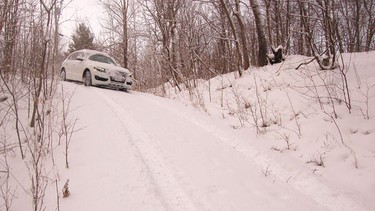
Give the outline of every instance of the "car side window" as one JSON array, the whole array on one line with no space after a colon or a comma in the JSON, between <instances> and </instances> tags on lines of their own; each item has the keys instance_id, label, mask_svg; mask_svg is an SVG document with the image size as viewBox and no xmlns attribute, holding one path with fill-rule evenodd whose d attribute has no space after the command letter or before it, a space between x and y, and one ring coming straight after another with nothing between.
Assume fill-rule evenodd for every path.
<instances>
[{"instance_id":1,"label":"car side window","mask_svg":"<svg viewBox=\"0 0 375 211\"><path fill-rule=\"evenodd\" d=\"M93 61L96 61L101 63L112 64L116 65L116 63L110 58L106 56L99 54L95 54L91 56L90 57L89 59Z\"/></svg>"},{"instance_id":2,"label":"car side window","mask_svg":"<svg viewBox=\"0 0 375 211\"><path fill-rule=\"evenodd\" d=\"M97 54L95 54L91 56L90 55L89 60L100 62L102 62L101 57L101 55Z\"/></svg>"},{"instance_id":3,"label":"car side window","mask_svg":"<svg viewBox=\"0 0 375 211\"><path fill-rule=\"evenodd\" d=\"M105 57L106 61L106 63L116 65L118 65L114 62L116 61L114 61L109 57Z\"/></svg>"},{"instance_id":4,"label":"car side window","mask_svg":"<svg viewBox=\"0 0 375 211\"><path fill-rule=\"evenodd\" d=\"M85 54L82 52L78 52L77 57L74 59L81 58L85 58Z\"/></svg>"},{"instance_id":5,"label":"car side window","mask_svg":"<svg viewBox=\"0 0 375 211\"><path fill-rule=\"evenodd\" d=\"M68 60L77 60L77 58L85 58L85 57L84 53L80 51L81 52L75 52L71 54L68 58Z\"/></svg>"},{"instance_id":6,"label":"car side window","mask_svg":"<svg viewBox=\"0 0 375 211\"><path fill-rule=\"evenodd\" d=\"M68 58L68 60L75 60L77 58L78 54L78 52L74 52L76 53L72 53Z\"/></svg>"}]
</instances>

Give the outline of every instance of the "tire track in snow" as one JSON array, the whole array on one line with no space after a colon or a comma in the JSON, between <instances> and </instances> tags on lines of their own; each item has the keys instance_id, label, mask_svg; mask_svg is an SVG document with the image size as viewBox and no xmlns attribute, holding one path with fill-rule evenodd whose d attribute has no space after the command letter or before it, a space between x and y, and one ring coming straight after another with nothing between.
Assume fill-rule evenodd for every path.
<instances>
[{"instance_id":1,"label":"tire track in snow","mask_svg":"<svg viewBox=\"0 0 375 211\"><path fill-rule=\"evenodd\" d=\"M117 115L118 119L125 128L125 129L132 140L130 140L138 150L142 158L150 173L158 192L160 193L162 202L165 206L167 210L196 210L196 208L191 200L182 188L163 160L152 146L152 138L148 136L144 129L142 127L131 115L131 114L109 97L105 95L102 91L96 90L97 93L112 110Z\"/></svg>"},{"instance_id":2,"label":"tire track in snow","mask_svg":"<svg viewBox=\"0 0 375 211\"><path fill-rule=\"evenodd\" d=\"M322 206L327 208L330 210L366 210L359 203L337 190L329 184L325 183L314 176L306 172L302 172L289 166L285 166L265 154L263 154L255 148L247 144L243 144L236 136L230 133L220 130L204 120L198 119L193 116L184 113L171 107L167 107L164 105L141 94L138 96L143 100L152 104L168 110L173 113L205 130L239 153L251 162L253 162L261 167L267 164L272 164L272 174L281 182L285 182L289 184L297 191L307 196Z\"/></svg>"}]
</instances>

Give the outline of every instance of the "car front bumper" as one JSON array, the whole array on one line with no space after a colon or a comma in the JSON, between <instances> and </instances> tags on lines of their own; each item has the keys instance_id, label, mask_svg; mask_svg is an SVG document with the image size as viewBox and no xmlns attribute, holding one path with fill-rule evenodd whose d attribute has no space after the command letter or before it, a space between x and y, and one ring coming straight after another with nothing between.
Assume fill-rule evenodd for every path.
<instances>
[{"instance_id":1,"label":"car front bumper","mask_svg":"<svg viewBox=\"0 0 375 211\"><path fill-rule=\"evenodd\" d=\"M92 84L95 86L100 86L112 88L123 89L130 90L132 86L132 78L130 77L117 78L113 77L108 74L99 73L95 73L93 78L92 79Z\"/></svg>"}]
</instances>

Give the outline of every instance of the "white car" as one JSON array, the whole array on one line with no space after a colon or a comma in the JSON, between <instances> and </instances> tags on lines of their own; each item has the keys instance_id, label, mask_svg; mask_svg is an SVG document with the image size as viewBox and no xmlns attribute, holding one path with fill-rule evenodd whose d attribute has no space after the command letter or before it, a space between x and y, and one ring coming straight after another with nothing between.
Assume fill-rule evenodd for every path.
<instances>
[{"instance_id":1,"label":"white car","mask_svg":"<svg viewBox=\"0 0 375 211\"><path fill-rule=\"evenodd\" d=\"M83 49L84 50L79 50L72 53L63 61L60 74L61 80L69 80L83 82L85 86L98 86L114 88L126 91L131 89L132 83L132 75L129 70L118 65L115 60L105 53L93 50Z\"/></svg>"}]
</instances>

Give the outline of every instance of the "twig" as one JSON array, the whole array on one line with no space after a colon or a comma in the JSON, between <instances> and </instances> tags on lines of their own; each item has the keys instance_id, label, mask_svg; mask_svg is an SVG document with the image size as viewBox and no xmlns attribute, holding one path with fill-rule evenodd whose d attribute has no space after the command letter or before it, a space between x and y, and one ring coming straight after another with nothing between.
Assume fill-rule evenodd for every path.
<instances>
[{"instance_id":1,"label":"twig","mask_svg":"<svg viewBox=\"0 0 375 211\"><path fill-rule=\"evenodd\" d=\"M262 170L262 172L264 175L266 177L270 175L272 171L270 169L269 171L270 165L270 163L265 170Z\"/></svg>"},{"instance_id":2,"label":"twig","mask_svg":"<svg viewBox=\"0 0 375 211\"><path fill-rule=\"evenodd\" d=\"M315 59L316 61L316 57L314 57L314 58L307 62L302 63L298 65L295 69L296 70L297 70L303 65L307 65L314 61Z\"/></svg>"},{"instance_id":3,"label":"twig","mask_svg":"<svg viewBox=\"0 0 375 211\"><path fill-rule=\"evenodd\" d=\"M57 178L55 181L56 190L57 204L57 211L61 210L60 209L59 204L59 198L60 200L59 196L59 192L58 189L59 191L58 185Z\"/></svg>"}]
</instances>

